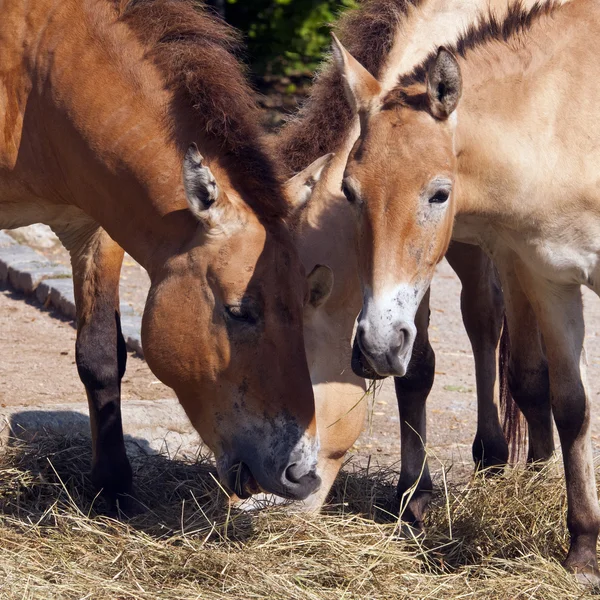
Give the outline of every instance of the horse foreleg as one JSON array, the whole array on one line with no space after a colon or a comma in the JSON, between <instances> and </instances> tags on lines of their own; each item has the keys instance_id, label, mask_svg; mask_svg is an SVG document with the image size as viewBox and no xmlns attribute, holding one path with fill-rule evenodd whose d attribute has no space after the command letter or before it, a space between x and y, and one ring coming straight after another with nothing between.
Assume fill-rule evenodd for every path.
<instances>
[{"instance_id":1,"label":"horse foreleg","mask_svg":"<svg viewBox=\"0 0 600 600\"><path fill-rule=\"evenodd\" d=\"M120 401L121 391L121 380L125 372L127 353L124 339L121 332L119 308L119 281L124 252L108 235L103 229L95 227L82 232L58 234L71 253L77 314L76 360L79 376L85 387L89 406L92 441L92 480L111 500L132 492L132 471L126 454L123 436Z\"/></svg>"},{"instance_id":2,"label":"horse foreleg","mask_svg":"<svg viewBox=\"0 0 600 600\"><path fill-rule=\"evenodd\" d=\"M497 264L505 292L505 307L511 346L509 364L509 387L512 395L527 421L528 427L528 463L535 463L548 460L554 453L554 445L549 383L548 366L535 313L516 276L513 261L518 260L513 254L508 254L497 260Z\"/></svg>"},{"instance_id":3,"label":"horse foreleg","mask_svg":"<svg viewBox=\"0 0 600 600\"><path fill-rule=\"evenodd\" d=\"M583 308L580 286L559 285L537 277L518 261L515 265L518 278L535 311L545 344L549 372L551 407L561 442L566 482L568 507L567 524L571 537L571 542L565 566L579 575L583 582L600 583L596 549L600 526L600 512L596 488L590 428L590 405L586 382L586 360L584 346L584 334Z\"/></svg>"},{"instance_id":4,"label":"horse foreleg","mask_svg":"<svg viewBox=\"0 0 600 600\"><path fill-rule=\"evenodd\" d=\"M406 375L401 378L394 378L400 421L401 455L401 471L397 490L403 519L422 529L425 514L432 492L432 484L426 456L426 401L433 384L435 368L435 355L428 339L429 311L429 290L422 301L415 317L417 332L412 355Z\"/></svg>"},{"instance_id":5,"label":"horse foreleg","mask_svg":"<svg viewBox=\"0 0 600 600\"><path fill-rule=\"evenodd\" d=\"M503 466L507 463L509 452L508 445L503 432L499 414L499 389L497 371L499 342L502 330L504 311L502 293L494 266L490 258L479 247L458 243L452 243L445 257L458 276L462 285L461 298L461 308L464 325L472 346L475 364L478 411L477 412L477 430L472 448L473 458L476 466L485 468Z\"/></svg>"}]
</instances>

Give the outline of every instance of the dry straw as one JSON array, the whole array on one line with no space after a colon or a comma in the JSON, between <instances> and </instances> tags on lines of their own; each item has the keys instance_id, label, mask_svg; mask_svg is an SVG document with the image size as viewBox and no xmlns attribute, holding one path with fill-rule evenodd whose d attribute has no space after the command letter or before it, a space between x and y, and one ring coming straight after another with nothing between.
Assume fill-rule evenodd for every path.
<instances>
[{"instance_id":1,"label":"dry straw","mask_svg":"<svg viewBox=\"0 0 600 600\"><path fill-rule=\"evenodd\" d=\"M94 496L86 474L89 469L89 441L84 439L40 436L31 443L15 442L0 457L0 598L5 599L42 599L179 600L228 598L249 600L261 598L278 599L527 599L562 600L588 597L589 592L578 586L557 562L567 549L564 484L556 462L538 473L518 468L494 478L477 477L467 485L448 485L438 490L428 521L427 535L398 534L393 485L398 473L380 469L345 471L336 483L330 507L319 516L292 514L278 507L251 514L229 509L224 493L215 482L213 468L207 457L188 462L142 453L133 460L138 497L144 508L137 516L120 519L97 515L102 501Z\"/></svg>"}]
</instances>

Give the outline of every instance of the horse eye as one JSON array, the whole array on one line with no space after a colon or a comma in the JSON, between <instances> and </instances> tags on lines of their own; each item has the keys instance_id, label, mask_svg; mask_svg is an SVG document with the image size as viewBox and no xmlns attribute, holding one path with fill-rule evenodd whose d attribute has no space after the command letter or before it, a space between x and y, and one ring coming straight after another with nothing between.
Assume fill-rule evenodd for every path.
<instances>
[{"instance_id":1,"label":"horse eye","mask_svg":"<svg viewBox=\"0 0 600 600\"><path fill-rule=\"evenodd\" d=\"M356 202L356 196L353 190L347 185L345 181L342 184L342 192L346 198L348 202L352 203Z\"/></svg>"},{"instance_id":2,"label":"horse eye","mask_svg":"<svg viewBox=\"0 0 600 600\"><path fill-rule=\"evenodd\" d=\"M445 203L448 199L451 193L447 190L438 190L429 200L430 203L439 204Z\"/></svg>"},{"instance_id":3,"label":"horse eye","mask_svg":"<svg viewBox=\"0 0 600 600\"><path fill-rule=\"evenodd\" d=\"M257 322L257 318L253 312L246 307L239 305L225 305L225 311L228 317L233 320L239 322L250 324L254 324Z\"/></svg>"}]
</instances>

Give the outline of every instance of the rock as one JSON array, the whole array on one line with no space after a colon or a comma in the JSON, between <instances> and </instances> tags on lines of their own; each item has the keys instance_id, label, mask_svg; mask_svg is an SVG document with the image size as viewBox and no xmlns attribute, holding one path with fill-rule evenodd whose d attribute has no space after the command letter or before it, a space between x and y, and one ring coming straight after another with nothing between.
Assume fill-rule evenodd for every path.
<instances>
[{"instance_id":1,"label":"rock","mask_svg":"<svg viewBox=\"0 0 600 600\"><path fill-rule=\"evenodd\" d=\"M8 274L9 281L14 288L27 294L32 294L43 280L48 279L65 279L70 280L72 271L68 268L50 263L46 265L27 263L21 267L17 268L10 267Z\"/></svg>"},{"instance_id":2,"label":"rock","mask_svg":"<svg viewBox=\"0 0 600 600\"><path fill-rule=\"evenodd\" d=\"M143 443L142 451L152 453L160 451L175 455L184 450L194 456L200 444L199 438L176 398L152 401L136 400L129 400L122 403L122 416L125 439L134 440L138 447ZM57 404L41 408L22 406L13 406L0 409L0 443L6 443L9 437L17 437L23 439L30 439L41 432L48 432L60 434L89 434L90 430L88 405L84 402L79 403Z\"/></svg>"},{"instance_id":3,"label":"rock","mask_svg":"<svg viewBox=\"0 0 600 600\"><path fill-rule=\"evenodd\" d=\"M65 316L72 319L76 319L76 314L73 283L71 279L50 279L43 282L38 286L38 290L44 286L39 295L36 293L38 300L46 294L46 299L42 302L47 303L49 298L49 303L61 312Z\"/></svg>"},{"instance_id":4,"label":"rock","mask_svg":"<svg viewBox=\"0 0 600 600\"><path fill-rule=\"evenodd\" d=\"M142 317L133 314L127 315L121 314L121 324L124 335L125 334L139 333L141 329L141 325Z\"/></svg>"},{"instance_id":5,"label":"rock","mask_svg":"<svg viewBox=\"0 0 600 600\"><path fill-rule=\"evenodd\" d=\"M52 265L45 258L26 246L15 245L2 248L0 246L0 283L6 283L8 279L10 269L19 270L25 270L36 269Z\"/></svg>"},{"instance_id":6,"label":"rock","mask_svg":"<svg viewBox=\"0 0 600 600\"><path fill-rule=\"evenodd\" d=\"M4 232L0 230L0 248L4 248L17 245L17 242L11 237Z\"/></svg>"},{"instance_id":7,"label":"rock","mask_svg":"<svg viewBox=\"0 0 600 600\"><path fill-rule=\"evenodd\" d=\"M36 248L44 249L56 247L60 242L58 238L48 226L41 224L35 224L28 226L9 230L8 234L18 242Z\"/></svg>"}]
</instances>

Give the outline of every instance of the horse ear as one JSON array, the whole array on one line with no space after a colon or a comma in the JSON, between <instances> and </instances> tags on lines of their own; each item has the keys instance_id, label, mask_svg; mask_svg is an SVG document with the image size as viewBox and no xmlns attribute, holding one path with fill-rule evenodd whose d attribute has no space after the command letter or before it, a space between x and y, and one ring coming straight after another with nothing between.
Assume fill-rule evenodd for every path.
<instances>
[{"instance_id":1,"label":"horse ear","mask_svg":"<svg viewBox=\"0 0 600 600\"><path fill-rule=\"evenodd\" d=\"M327 301L331 293L333 287L334 279L333 271L328 267L324 265L316 265L307 278L309 289L309 299L308 304L314 308L317 308Z\"/></svg>"},{"instance_id":2,"label":"horse ear","mask_svg":"<svg viewBox=\"0 0 600 600\"><path fill-rule=\"evenodd\" d=\"M379 83L343 46L333 32L332 35L333 42L332 49L334 60L343 77L345 93L348 100L355 113L369 109L374 99L380 95L381 91L381 87Z\"/></svg>"},{"instance_id":3,"label":"horse ear","mask_svg":"<svg viewBox=\"0 0 600 600\"><path fill-rule=\"evenodd\" d=\"M444 47L440 47L435 59L429 68L427 74L427 93L430 111L435 118L443 120L447 119L456 108L460 99L462 91L462 78L459 65L454 55Z\"/></svg>"},{"instance_id":4,"label":"horse ear","mask_svg":"<svg viewBox=\"0 0 600 600\"><path fill-rule=\"evenodd\" d=\"M192 143L189 147L184 158L183 173L183 180L187 201L190 209L197 218L204 221L208 210L218 199L219 195L219 190L214 177L208 166L204 164L203 156L200 153L196 144Z\"/></svg>"},{"instance_id":5,"label":"horse ear","mask_svg":"<svg viewBox=\"0 0 600 600\"><path fill-rule=\"evenodd\" d=\"M320 157L303 170L288 180L285 184L285 190L288 200L295 210L302 208L310 198L316 184L319 180L325 168L329 165L334 154L330 153Z\"/></svg>"}]
</instances>

